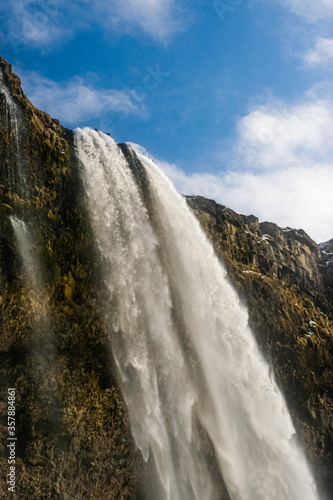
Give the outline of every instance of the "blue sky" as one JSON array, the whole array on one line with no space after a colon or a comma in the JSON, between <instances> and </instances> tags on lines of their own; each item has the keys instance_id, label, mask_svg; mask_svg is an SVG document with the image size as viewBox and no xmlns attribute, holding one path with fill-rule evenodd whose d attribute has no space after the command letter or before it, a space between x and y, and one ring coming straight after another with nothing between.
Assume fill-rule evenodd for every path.
<instances>
[{"instance_id":1,"label":"blue sky","mask_svg":"<svg viewBox=\"0 0 333 500\"><path fill-rule=\"evenodd\" d=\"M119 142L129 141L140 144L152 154L182 193L204 195L243 213L256 215L262 220L269 220L284 226L303 228L318 242L333 238L333 84L332 80L333 44L333 0L182 0L71 0L8 0L0 9L1 22L0 35L1 55L11 62L21 78L24 91L36 106L48 112L70 128L88 125L110 133Z\"/></svg>"}]
</instances>

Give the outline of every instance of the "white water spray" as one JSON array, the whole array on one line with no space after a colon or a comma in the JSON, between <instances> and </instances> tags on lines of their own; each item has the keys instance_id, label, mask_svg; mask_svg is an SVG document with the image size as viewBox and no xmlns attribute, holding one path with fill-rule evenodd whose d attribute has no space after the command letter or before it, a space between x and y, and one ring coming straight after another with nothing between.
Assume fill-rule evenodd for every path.
<instances>
[{"instance_id":1,"label":"white water spray","mask_svg":"<svg viewBox=\"0 0 333 500\"><path fill-rule=\"evenodd\" d=\"M29 298L31 303L32 321L34 325L34 337L30 347L33 361L33 370L36 377L39 397L45 399L54 405L56 389L55 362L57 351L49 313L49 307L47 295L45 288L45 281L36 254L34 242L29 230L25 222L15 216L11 216L10 220L13 228L15 241L23 266L23 277L29 291Z\"/></svg>"},{"instance_id":2,"label":"white water spray","mask_svg":"<svg viewBox=\"0 0 333 500\"><path fill-rule=\"evenodd\" d=\"M39 266L38 265L34 250L33 240L30 234L29 230L24 221L14 216L10 216L10 220L13 228L17 247L23 263L24 270L26 274L26 280L30 288L34 291L39 291L42 287L42 278Z\"/></svg>"},{"instance_id":3,"label":"white water spray","mask_svg":"<svg viewBox=\"0 0 333 500\"><path fill-rule=\"evenodd\" d=\"M152 161L138 154L148 177L154 215L152 224L141 200L140 193L124 157L110 137L89 129L76 129L75 138L95 237L103 260L105 281L109 297L108 315L113 353L119 372L120 383L128 407L134 439L143 456L155 469L156 484L148 494L149 498L161 500L211 500L218 497L207 459L202 450L202 440L196 424L199 420L214 446L221 472L232 500L317 500L315 486L303 454L295 442L295 433L286 404L261 355L249 327L247 314L197 221L173 186Z\"/></svg>"}]
</instances>

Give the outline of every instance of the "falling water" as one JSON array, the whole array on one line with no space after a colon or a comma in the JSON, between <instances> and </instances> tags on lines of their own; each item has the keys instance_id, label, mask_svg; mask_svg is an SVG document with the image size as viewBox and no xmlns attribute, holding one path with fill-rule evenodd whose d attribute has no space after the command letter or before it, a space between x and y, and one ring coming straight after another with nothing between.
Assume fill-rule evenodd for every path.
<instances>
[{"instance_id":1,"label":"falling water","mask_svg":"<svg viewBox=\"0 0 333 500\"><path fill-rule=\"evenodd\" d=\"M40 290L42 286L42 279L40 270L37 261L34 250L33 238L31 236L28 228L24 221L12 215L10 218L14 233L16 243L23 265L26 276L26 280L29 284L29 287L34 291Z\"/></svg>"},{"instance_id":2,"label":"falling water","mask_svg":"<svg viewBox=\"0 0 333 500\"><path fill-rule=\"evenodd\" d=\"M89 129L76 129L75 137L93 228L103 263L103 270L109 301L106 313L109 325L113 355L118 369L120 384L128 407L134 439L144 458L155 472L155 484L147 494L148 498L162 500L213 500L218 495L207 457L202 451L203 438L198 429L203 428L213 444L220 469L232 500L317 500L314 483L303 454L295 440L295 431L284 400L260 353L248 324L247 312L228 280L226 272L183 199L164 175L151 160L138 154L149 181L149 193L152 209L149 217L135 180L120 150L109 136Z\"/></svg>"},{"instance_id":3,"label":"falling water","mask_svg":"<svg viewBox=\"0 0 333 500\"><path fill-rule=\"evenodd\" d=\"M22 133L21 118L19 109L11 94L8 90L4 81L4 77L0 69L0 98L4 99L5 111L5 131L13 147L8 149L8 156L9 162L4 165L4 169L6 170L6 184L11 193L15 193L22 198L26 196L27 190L27 171L22 144L21 137Z\"/></svg>"},{"instance_id":4,"label":"falling water","mask_svg":"<svg viewBox=\"0 0 333 500\"><path fill-rule=\"evenodd\" d=\"M45 290L45 282L37 256L33 239L25 222L15 216L11 216L10 219L13 229L16 246L22 262L23 279L28 289L28 294L31 305L32 321L34 328L34 337L30 346L33 363L33 369L37 384L39 396L53 405L55 404L56 381L55 372L55 360L57 352L56 345L51 324L47 294Z\"/></svg>"}]
</instances>

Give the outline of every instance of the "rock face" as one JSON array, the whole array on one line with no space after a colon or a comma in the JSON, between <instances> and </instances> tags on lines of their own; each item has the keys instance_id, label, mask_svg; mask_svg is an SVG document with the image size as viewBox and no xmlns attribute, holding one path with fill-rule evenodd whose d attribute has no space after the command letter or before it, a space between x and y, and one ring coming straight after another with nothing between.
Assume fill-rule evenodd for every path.
<instances>
[{"instance_id":1,"label":"rock face","mask_svg":"<svg viewBox=\"0 0 333 500\"><path fill-rule=\"evenodd\" d=\"M103 298L99 286L100 264L94 248L92 233L83 203L79 171L75 158L72 133L46 114L33 107L21 90L19 78L12 73L10 65L0 57L0 373L2 380L0 398L0 441L5 444L7 437L7 387L16 387L16 422L18 439L16 450L16 482L19 499L141 499L140 480L147 472L132 444L126 408L118 389L109 355L108 340L102 313ZM246 217L203 197L188 197L187 201L219 255L227 265L231 279L249 308L250 323L286 397L299 435L320 486L329 499L333 487L332 444L333 264L333 240L319 246L301 230L283 229L271 223L260 223L255 216ZM30 260L35 264L30 274L17 248L11 219L13 215L28 222L32 242L29 249ZM143 193L147 187L147 179L132 151L121 145ZM5 498L7 491L5 474L0 474L0 495ZM7 471L7 451L1 446L1 471Z\"/></svg>"},{"instance_id":2,"label":"rock face","mask_svg":"<svg viewBox=\"0 0 333 500\"><path fill-rule=\"evenodd\" d=\"M74 154L72 132L61 127L58 121L33 107L21 90L19 78L11 72L11 67L0 57L0 196L0 334L1 420L0 424L1 460L0 491L1 498L7 498L7 451L3 445L8 437L7 416L7 388L16 387L16 486L19 499L135 499L138 491L133 449L126 409L111 370L105 327L101 318L97 263L87 216L81 202L81 186ZM9 215L28 221L31 235L30 256L38 270L29 274L18 252ZM37 286L31 286L31 280L38 275Z\"/></svg>"}]
</instances>

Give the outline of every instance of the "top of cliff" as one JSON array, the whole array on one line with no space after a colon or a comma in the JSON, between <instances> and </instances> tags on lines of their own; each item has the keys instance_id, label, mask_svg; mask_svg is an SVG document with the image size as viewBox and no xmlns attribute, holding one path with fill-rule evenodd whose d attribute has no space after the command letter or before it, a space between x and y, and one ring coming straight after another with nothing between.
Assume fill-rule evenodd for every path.
<instances>
[{"instance_id":1,"label":"top of cliff","mask_svg":"<svg viewBox=\"0 0 333 500\"><path fill-rule=\"evenodd\" d=\"M33 121L35 126L41 131L48 128L61 136L63 128L60 124L59 120L51 118L49 114L38 109L31 103L24 93L21 87L21 81L18 75L15 74L12 70L12 65L7 62L4 58L0 56L0 86L1 84L1 75L6 88L16 103L24 113L27 118Z\"/></svg>"}]
</instances>

